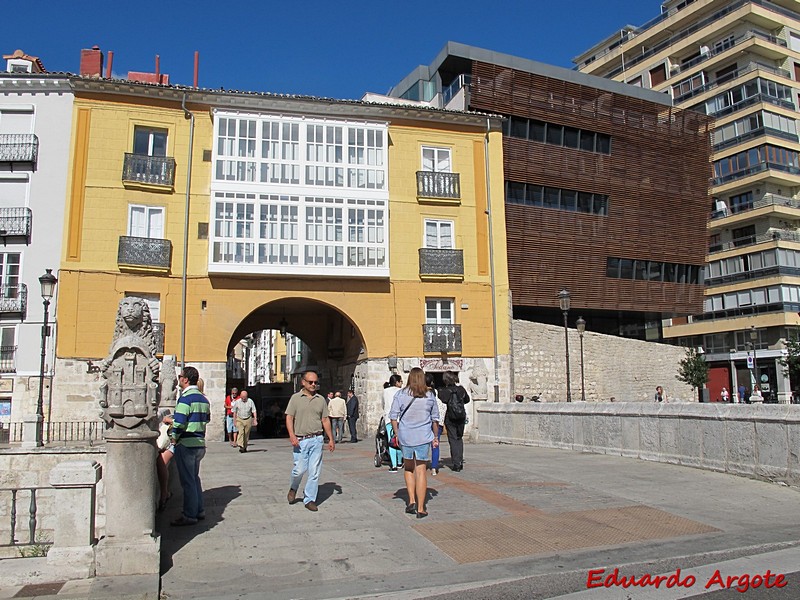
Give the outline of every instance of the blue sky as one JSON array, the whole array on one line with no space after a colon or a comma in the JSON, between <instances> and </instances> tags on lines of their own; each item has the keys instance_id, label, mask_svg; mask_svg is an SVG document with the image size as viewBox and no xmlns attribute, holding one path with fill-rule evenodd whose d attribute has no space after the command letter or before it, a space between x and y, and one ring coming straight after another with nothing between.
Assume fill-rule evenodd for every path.
<instances>
[{"instance_id":1,"label":"blue sky","mask_svg":"<svg viewBox=\"0 0 800 600\"><path fill-rule=\"evenodd\" d=\"M302 94L340 98L358 98L366 91L384 93L419 64L429 64L448 40L570 68L573 58L626 24L639 25L660 14L660 2L652 0L517 0L442 0L385 2L377 0L223 2L170 0L129 2L70 0L43 0L30 11L8 13L0 24L0 49L5 55L19 48L41 59L49 71L78 72L80 49L98 45L105 52L114 51L113 75L124 76L130 71L155 71L155 54L160 55L161 72L170 74L172 83L192 85L194 50L200 51L200 87Z\"/></svg>"}]
</instances>

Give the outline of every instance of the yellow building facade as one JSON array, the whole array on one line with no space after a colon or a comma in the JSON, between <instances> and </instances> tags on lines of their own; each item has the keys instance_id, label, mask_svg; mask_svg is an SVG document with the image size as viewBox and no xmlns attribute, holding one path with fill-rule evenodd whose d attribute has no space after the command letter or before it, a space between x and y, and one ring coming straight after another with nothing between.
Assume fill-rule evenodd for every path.
<instances>
[{"instance_id":1,"label":"yellow building facade","mask_svg":"<svg viewBox=\"0 0 800 600\"><path fill-rule=\"evenodd\" d=\"M119 300L129 294L147 299L164 354L198 367L215 410L224 400L227 358L234 344L253 331L278 328L281 321L310 348L323 383L331 388L353 387L362 400L362 426L370 432L379 419L382 384L393 368L401 372L417 365L432 371L459 370L463 384L483 398L510 394L510 324L503 197L502 146L499 118L413 106L176 88L128 82L74 78L73 140L59 284L57 358L54 398L64 417L97 405L97 363L108 351Z\"/></svg>"}]
</instances>

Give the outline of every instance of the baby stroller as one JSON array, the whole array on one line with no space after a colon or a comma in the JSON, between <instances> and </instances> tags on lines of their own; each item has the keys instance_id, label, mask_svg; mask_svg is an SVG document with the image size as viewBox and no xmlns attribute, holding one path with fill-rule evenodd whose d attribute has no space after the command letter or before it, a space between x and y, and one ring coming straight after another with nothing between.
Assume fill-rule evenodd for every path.
<instances>
[{"instance_id":1,"label":"baby stroller","mask_svg":"<svg viewBox=\"0 0 800 600\"><path fill-rule=\"evenodd\" d=\"M385 423L385 418L381 417L378 429L375 436L375 440L376 452L374 458L374 467L379 468L385 463L390 463L388 439Z\"/></svg>"}]
</instances>

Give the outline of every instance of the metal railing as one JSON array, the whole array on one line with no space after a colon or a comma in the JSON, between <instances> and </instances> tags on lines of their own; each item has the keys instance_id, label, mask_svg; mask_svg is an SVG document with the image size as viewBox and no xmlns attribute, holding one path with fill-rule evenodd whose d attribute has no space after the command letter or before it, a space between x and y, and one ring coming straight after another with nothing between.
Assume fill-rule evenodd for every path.
<instances>
[{"instance_id":1,"label":"metal railing","mask_svg":"<svg viewBox=\"0 0 800 600\"><path fill-rule=\"evenodd\" d=\"M418 197L429 198L445 198L460 199L460 178L459 173L423 171L417 171L417 193Z\"/></svg>"},{"instance_id":2,"label":"metal railing","mask_svg":"<svg viewBox=\"0 0 800 600\"><path fill-rule=\"evenodd\" d=\"M423 332L423 348L424 352L461 352L462 347L461 328L461 324L422 324Z\"/></svg>"},{"instance_id":3,"label":"metal railing","mask_svg":"<svg viewBox=\"0 0 800 600\"><path fill-rule=\"evenodd\" d=\"M8 237L17 236L29 238L31 234L32 214L31 209L26 207L0 207L0 237Z\"/></svg>"},{"instance_id":4,"label":"metal railing","mask_svg":"<svg viewBox=\"0 0 800 600\"><path fill-rule=\"evenodd\" d=\"M0 497L3 505L1 509L2 513L8 515L8 530L4 525L2 529L5 535L0 539L0 546L22 547L35 545L42 542L37 537L37 492L52 489L47 486L23 486L18 488L12 487L6 487L0 488ZM18 539L23 537L28 539Z\"/></svg>"},{"instance_id":5,"label":"metal railing","mask_svg":"<svg viewBox=\"0 0 800 600\"><path fill-rule=\"evenodd\" d=\"M167 239L147 238L128 236L120 236L118 251L118 265L147 267L169 269L171 265L171 241Z\"/></svg>"},{"instance_id":6,"label":"metal railing","mask_svg":"<svg viewBox=\"0 0 800 600\"><path fill-rule=\"evenodd\" d=\"M790 73L785 70L755 62L751 62L746 65L736 70L726 74L703 85L690 90L673 98L674 103L678 104L693 97L714 89L725 83L754 71L763 71L787 78L790 78ZM680 85L679 83L674 85Z\"/></svg>"},{"instance_id":7,"label":"metal railing","mask_svg":"<svg viewBox=\"0 0 800 600\"><path fill-rule=\"evenodd\" d=\"M464 275L463 249L427 248L419 248L419 271L420 275Z\"/></svg>"},{"instance_id":8,"label":"metal railing","mask_svg":"<svg viewBox=\"0 0 800 600\"><path fill-rule=\"evenodd\" d=\"M458 75L453 82L443 89L442 93L443 105L445 108L449 103L458 93L462 88L466 88L471 84L472 78L471 74L466 73Z\"/></svg>"},{"instance_id":9,"label":"metal railing","mask_svg":"<svg viewBox=\"0 0 800 600\"><path fill-rule=\"evenodd\" d=\"M782 230L774 229L762 234L747 236L716 244L709 247L709 254L756 244L774 241L783 241L800 242L800 232L793 230Z\"/></svg>"},{"instance_id":10,"label":"metal railing","mask_svg":"<svg viewBox=\"0 0 800 600\"><path fill-rule=\"evenodd\" d=\"M171 157L162 157L125 153L122 178L123 181L142 183L165 186L174 186L175 164L175 160Z\"/></svg>"},{"instance_id":11,"label":"metal railing","mask_svg":"<svg viewBox=\"0 0 800 600\"><path fill-rule=\"evenodd\" d=\"M37 163L39 142L38 137L34 134L0 134L0 163L27 162L25 163Z\"/></svg>"},{"instance_id":12,"label":"metal railing","mask_svg":"<svg viewBox=\"0 0 800 600\"><path fill-rule=\"evenodd\" d=\"M755 30L749 30L743 35L734 39L730 45L726 45L718 49L711 48L708 52L694 58L679 65L673 65L671 72L672 76L678 74L704 62L709 59L749 40L755 38L783 47L787 47L787 42L780 38Z\"/></svg>"},{"instance_id":13,"label":"metal railing","mask_svg":"<svg viewBox=\"0 0 800 600\"><path fill-rule=\"evenodd\" d=\"M12 373L16 372L15 361L15 357L17 346L0 346L0 373Z\"/></svg>"},{"instance_id":14,"label":"metal railing","mask_svg":"<svg viewBox=\"0 0 800 600\"><path fill-rule=\"evenodd\" d=\"M716 152L729 147L737 145L745 141L759 137L766 136L776 137L794 142L798 142L800 139L796 133L787 132L769 127L759 127L757 128L720 142L713 145L712 149Z\"/></svg>"},{"instance_id":15,"label":"metal railing","mask_svg":"<svg viewBox=\"0 0 800 600\"><path fill-rule=\"evenodd\" d=\"M736 214L740 214L766 207L786 207L796 209L800 209L800 200L794 199L789 197L768 193L761 198L745 204L740 204L730 209L713 211L709 220L715 220Z\"/></svg>"},{"instance_id":16,"label":"metal railing","mask_svg":"<svg viewBox=\"0 0 800 600\"><path fill-rule=\"evenodd\" d=\"M16 286L2 286L0 289L0 314L25 314L27 305L27 289L26 284L21 283Z\"/></svg>"},{"instance_id":17,"label":"metal railing","mask_svg":"<svg viewBox=\"0 0 800 600\"><path fill-rule=\"evenodd\" d=\"M59 443L63 444L72 443L87 443L91 446L98 442L102 442L106 426L104 421L43 421L43 441L50 444ZM23 441L23 423L13 421L0 425L0 443L18 443Z\"/></svg>"},{"instance_id":18,"label":"metal railing","mask_svg":"<svg viewBox=\"0 0 800 600\"><path fill-rule=\"evenodd\" d=\"M779 171L797 176L800 175L800 167L770 162L762 162L757 165L744 169L719 177L712 179L711 186L717 186L734 180L739 179L758 173L769 170Z\"/></svg>"}]
</instances>

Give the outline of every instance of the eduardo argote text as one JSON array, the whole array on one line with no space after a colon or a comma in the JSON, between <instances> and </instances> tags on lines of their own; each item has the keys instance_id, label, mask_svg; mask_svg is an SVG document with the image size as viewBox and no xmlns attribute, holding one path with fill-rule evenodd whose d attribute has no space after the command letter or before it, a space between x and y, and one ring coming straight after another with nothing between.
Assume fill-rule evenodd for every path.
<instances>
[{"instance_id":1,"label":"eduardo argote text","mask_svg":"<svg viewBox=\"0 0 800 600\"><path fill-rule=\"evenodd\" d=\"M728 575L723 573L718 569L704 582L698 582L696 577L690 574L682 575L680 568L668 575L651 575L647 573L640 576L633 575L625 576L619 574L619 569L615 568L609 572L602 568L589 570L586 584L587 588L611 588L615 587L628 588L632 587L673 588L677 587L690 588L699 583L707 590L712 589L733 589L743 593L751 589L763 587L768 589L773 588L784 588L787 584L784 574L774 573L767 569L765 573Z\"/></svg>"}]
</instances>

